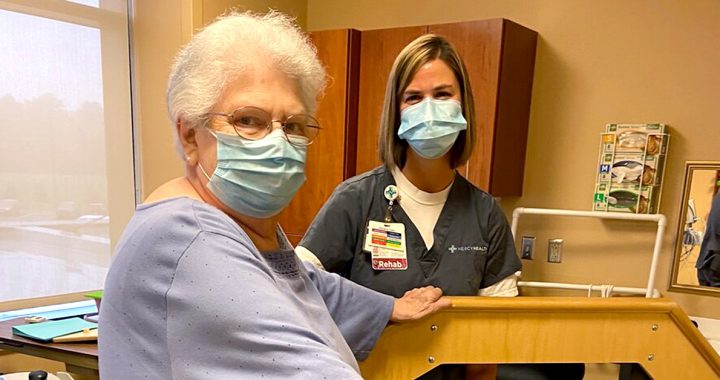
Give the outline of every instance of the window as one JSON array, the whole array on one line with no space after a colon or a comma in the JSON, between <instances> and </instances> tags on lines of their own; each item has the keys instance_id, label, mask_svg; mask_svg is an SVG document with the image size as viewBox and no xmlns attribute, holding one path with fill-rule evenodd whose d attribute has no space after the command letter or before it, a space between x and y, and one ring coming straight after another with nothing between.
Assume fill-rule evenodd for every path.
<instances>
[{"instance_id":1,"label":"window","mask_svg":"<svg viewBox=\"0 0 720 380\"><path fill-rule=\"evenodd\" d=\"M72 1L0 0L0 55L2 62L0 73L0 125L2 129L0 171L0 302L78 292L102 288L110 261L112 248L134 209L133 145L131 116L127 0L76 0Z\"/></svg>"}]
</instances>

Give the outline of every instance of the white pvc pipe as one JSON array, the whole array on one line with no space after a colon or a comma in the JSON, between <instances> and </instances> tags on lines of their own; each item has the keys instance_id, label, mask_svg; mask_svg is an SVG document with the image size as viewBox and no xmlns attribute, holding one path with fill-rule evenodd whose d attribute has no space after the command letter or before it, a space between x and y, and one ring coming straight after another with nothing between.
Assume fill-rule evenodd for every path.
<instances>
[{"instance_id":1,"label":"white pvc pipe","mask_svg":"<svg viewBox=\"0 0 720 380\"><path fill-rule=\"evenodd\" d=\"M590 285L562 283L546 282L519 281L518 286L523 287L546 288L558 289L581 290L601 291L609 285L604 285L588 284ZM646 295L646 288L624 287L612 286L612 293L627 294L633 294ZM660 296L659 290L653 289L652 296L656 298Z\"/></svg>"},{"instance_id":2,"label":"white pvc pipe","mask_svg":"<svg viewBox=\"0 0 720 380\"><path fill-rule=\"evenodd\" d=\"M645 297L651 297L651 291L654 287L655 280L658 262L659 262L660 251L662 246L662 241L664 232L666 225L666 220L664 216L665 215L657 214L663 218L658 221L658 225L651 263L649 276L648 281L648 290Z\"/></svg>"},{"instance_id":3,"label":"white pvc pipe","mask_svg":"<svg viewBox=\"0 0 720 380\"><path fill-rule=\"evenodd\" d=\"M536 208L525 208L521 207L514 210L511 225L511 233L515 239L516 235L519 217L524 214L559 216L590 217L590 218L605 219L643 221L649 221L656 222L658 226L655 241L647 286L645 290L645 296L648 298L660 296L654 288L655 279L659 257L662 246L662 239L667 222L665 216L661 214L640 214L618 213L595 211L584 211ZM586 285L578 285L583 286L587 289ZM552 284L559 285L559 283ZM557 288L558 286L552 286Z\"/></svg>"}]
</instances>

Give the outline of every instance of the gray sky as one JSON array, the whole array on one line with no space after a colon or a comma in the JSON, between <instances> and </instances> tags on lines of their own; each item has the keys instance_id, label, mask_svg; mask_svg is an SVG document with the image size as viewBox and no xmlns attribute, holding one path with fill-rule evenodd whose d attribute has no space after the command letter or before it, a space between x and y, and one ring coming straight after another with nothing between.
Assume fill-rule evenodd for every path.
<instances>
[{"instance_id":1,"label":"gray sky","mask_svg":"<svg viewBox=\"0 0 720 380\"><path fill-rule=\"evenodd\" d=\"M75 109L85 102L94 102L102 104L102 86L99 29L12 12L0 10L0 58L2 62L0 72L0 97L11 94L18 102L34 98L45 93L50 93L61 99L68 109Z\"/></svg>"}]
</instances>

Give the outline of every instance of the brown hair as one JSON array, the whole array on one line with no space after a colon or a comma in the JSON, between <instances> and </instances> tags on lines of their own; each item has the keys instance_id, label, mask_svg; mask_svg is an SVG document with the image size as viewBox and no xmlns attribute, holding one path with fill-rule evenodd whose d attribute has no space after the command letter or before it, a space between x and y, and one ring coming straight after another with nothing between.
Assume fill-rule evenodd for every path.
<instances>
[{"instance_id":1,"label":"brown hair","mask_svg":"<svg viewBox=\"0 0 720 380\"><path fill-rule=\"evenodd\" d=\"M420 67L425 64L434 60L439 59L446 63L454 73L460 86L462 113L467 122L467 129L460 133L451 150L450 165L455 168L464 164L470 158L476 139L476 123L474 103L471 87L465 66L452 44L443 37L432 34L426 34L414 40L401 51L394 63L388 79L381 119L381 126L379 134L379 159L389 168L396 166L403 167L405 162L408 143L396 136L400 123L400 110L398 101Z\"/></svg>"}]
</instances>

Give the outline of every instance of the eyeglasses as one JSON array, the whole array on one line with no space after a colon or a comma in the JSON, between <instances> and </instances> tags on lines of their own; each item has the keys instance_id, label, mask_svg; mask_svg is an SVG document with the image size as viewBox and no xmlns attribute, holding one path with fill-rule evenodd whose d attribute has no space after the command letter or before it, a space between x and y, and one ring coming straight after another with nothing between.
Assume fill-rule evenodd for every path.
<instances>
[{"instance_id":1,"label":"eyeglasses","mask_svg":"<svg viewBox=\"0 0 720 380\"><path fill-rule=\"evenodd\" d=\"M267 136L272 130L273 123L276 122L280 124L287 139L291 144L299 146L305 146L311 144L319 133L320 129L319 122L312 116L305 114L290 115L285 121L273 120L270 114L266 110L251 106L246 106L237 109L230 113L218 113L214 112L205 114L211 116L226 116L228 124L233 126L238 136L250 140L259 140Z\"/></svg>"}]
</instances>

